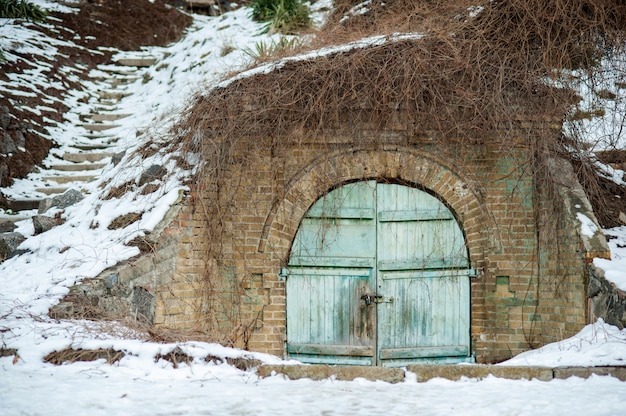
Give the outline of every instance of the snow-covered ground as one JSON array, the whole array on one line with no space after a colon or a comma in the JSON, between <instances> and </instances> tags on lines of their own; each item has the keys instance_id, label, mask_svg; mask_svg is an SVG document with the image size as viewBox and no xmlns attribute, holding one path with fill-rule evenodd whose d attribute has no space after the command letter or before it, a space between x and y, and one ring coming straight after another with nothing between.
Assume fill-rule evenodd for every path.
<instances>
[{"instance_id":1,"label":"snow-covered ground","mask_svg":"<svg viewBox=\"0 0 626 416\"><path fill-rule=\"evenodd\" d=\"M626 383L612 377L594 376L586 380L575 377L547 382L535 380L514 381L490 377L483 380L465 379L454 382L442 379L434 379L425 383L417 383L409 372L406 382L395 384L358 379L354 381L339 381L332 379L313 381L308 379L289 381L278 375L261 380L252 372L244 372L226 364L207 363L201 358L208 354L218 357L251 356L264 362L277 363L277 358L260 354L252 354L203 343L187 343L179 345L188 354L197 358L189 365L181 364L175 369L171 363L163 360L155 361L154 356L173 350L174 344L158 344L104 337L96 327L91 335L76 324L58 324L30 321L31 332L23 335L19 346L26 354L15 362L13 357L0 358L0 408L3 415L58 415L77 414L100 415L122 414L137 415L353 415L392 415L411 414L436 415L624 415ZM520 355L508 364L514 365L585 365L620 364L626 356L626 332L599 322L584 329L577 337ZM42 363L41 358L47 352L65 347L70 342L77 348L111 347L124 350L127 356L111 366L101 361L56 366Z\"/></svg>"},{"instance_id":2,"label":"snow-covered ground","mask_svg":"<svg viewBox=\"0 0 626 416\"><path fill-rule=\"evenodd\" d=\"M0 349L17 349L19 356L0 357L0 415L132 414L283 415L408 414L553 415L570 414L609 415L626 413L626 383L610 377L544 381L511 381L494 378L453 382L438 379L418 384L411 377L399 384L365 381L288 381L278 376L260 380L253 371L244 372L226 364L206 363L203 357L252 357L268 364L281 362L278 358L197 342L184 343L177 346L195 359L190 365L180 364L178 368L156 356L173 350L177 345L147 342L120 326L79 321L53 321L46 311L68 292L70 286L138 253L138 249L124 244L152 230L179 195L190 172L177 169L173 156L185 156L170 146L169 128L192 94L222 82L225 73L242 68L252 60L245 50L254 50L256 44L273 40L267 35L259 35L261 25L250 21L246 8L218 17L194 16L194 25L183 40L166 48L148 48L141 53L159 58L158 64L146 70L146 77L128 86L129 97L122 100L117 111L133 113L133 117L121 120L112 132L123 138L117 146L129 152L118 166L108 166L100 178L89 185L89 193L83 201L63 211L66 223L35 237L31 221L20 221L18 231L29 237L20 248L31 251L0 264ZM507 364L556 366L571 365L621 365L626 358L626 332L598 321L570 340L520 355ZM101 360L56 366L43 362L44 355L68 347L88 349L109 348L125 351L126 356L112 366ZM117 198L103 199L110 189L137 179L145 168L157 164L167 167L168 175L157 192L146 195L131 191ZM25 48L43 49L39 45L54 45L54 39L41 39L32 31L8 21L0 23L0 46L10 60L12 44ZM79 135L78 116L90 111L89 105L69 94L66 103L71 109L66 121L50 130L61 151ZM626 227L606 231L617 238L611 242L613 261L595 263L619 277L626 274ZM116 216L141 210L142 219L126 228L110 231L107 227ZM9 195L23 195L33 191L42 172L1 191ZM131 152L151 140L155 145L155 155L141 159ZM32 80L14 80L36 86L38 72L32 71ZM36 0L44 6L57 5L47 0ZM0 84L0 92L16 86ZM330 3L318 1L316 7Z\"/></svg>"}]
</instances>

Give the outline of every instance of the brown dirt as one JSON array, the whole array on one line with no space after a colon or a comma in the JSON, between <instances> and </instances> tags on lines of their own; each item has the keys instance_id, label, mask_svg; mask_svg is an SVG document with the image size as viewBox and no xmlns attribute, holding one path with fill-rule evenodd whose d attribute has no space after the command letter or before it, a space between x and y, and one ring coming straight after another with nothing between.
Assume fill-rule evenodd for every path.
<instances>
[{"instance_id":1,"label":"brown dirt","mask_svg":"<svg viewBox=\"0 0 626 416\"><path fill-rule=\"evenodd\" d=\"M42 26L28 23L33 28L53 37L66 40L72 40L79 45L93 50L101 46L117 48L123 50L137 50L142 46L164 46L179 39L191 22L191 18L172 7L168 6L169 1L157 0L153 3L147 0L102 0L85 2L78 6L80 10L76 14L51 13L51 17L60 21L49 19L47 23L54 23L55 32ZM44 104L52 110L42 112L41 116L22 109L22 107L36 107L43 104L43 94L33 97L17 96L3 92L0 96L0 106L6 106L6 110L14 119L8 128L0 127L0 140L4 140L7 133L14 142L20 133L25 137L25 152L18 151L9 156L0 156L0 187L10 186L14 179L24 177L36 167L47 155L54 142L42 137L50 123L45 121L43 117L59 122L63 120L63 114L69 109L60 103ZM87 67L75 73L82 78L86 78L89 70L99 64L109 62L112 53L95 54L87 50L76 48L62 48L47 73L51 80L62 83L64 91L51 89L41 92L58 98L63 96L67 90L81 90L80 84L69 79L57 69L66 66L74 67L77 63ZM0 79L8 80L7 73L17 74L22 73L32 67L29 63L34 57L24 54L19 54L24 60L0 64Z\"/></svg>"},{"instance_id":2,"label":"brown dirt","mask_svg":"<svg viewBox=\"0 0 626 416\"><path fill-rule=\"evenodd\" d=\"M80 34L81 38L77 43L90 48L94 48L98 46L106 46L126 50L136 50L143 46L164 46L179 39L185 28L191 24L190 17L167 5L168 1L156 0L153 4L146 0L106 0L99 2L91 2L83 4L77 14L55 14L55 17L62 18L64 27ZM66 31L68 38L74 37L72 33Z\"/></svg>"}]
</instances>

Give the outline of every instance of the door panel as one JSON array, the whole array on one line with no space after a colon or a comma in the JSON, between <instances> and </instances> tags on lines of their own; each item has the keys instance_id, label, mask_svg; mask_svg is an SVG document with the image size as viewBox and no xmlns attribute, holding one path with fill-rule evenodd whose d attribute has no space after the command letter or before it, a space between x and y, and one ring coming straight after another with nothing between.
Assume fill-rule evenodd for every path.
<instances>
[{"instance_id":1,"label":"door panel","mask_svg":"<svg viewBox=\"0 0 626 416\"><path fill-rule=\"evenodd\" d=\"M359 182L338 188L316 202L304 218L293 244L289 265L290 273L286 286L287 292L287 349L290 356L304 362L373 365L375 352L375 310L366 307L360 299L375 287L376 224L375 218L375 182Z\"/></svg>"},{"instance_id":2,"label":"door panel","mask_svg":"<svg viewBox=\"0 0 626 416\"><path fill-rule=\"evenodd\" d=\"M289 263L290 275L287 281L287 319L288 355L303 361L351 364L405 365L415 361L436 362L457 362L469 358L469 265L462 231L449 209L435 197L421 190L393 184L377 184L373 180L346 185L334 190L316 202L304 218L293 245Z\"/></svg>"},{"instance_id":3,"label":"door panel","mask_svg":"<svg viewBox=\"0 0 626 416\"><path fill-rule=\"evenodd\" d=\"M454 217L445 205L435 197L421 190L393 184L378 184L377 192L378 223L377 227L378 293L386 298L393 298L395 302L378 304L378 354L382 365L404 365L414 361L454 356L469 356L469 279L467 271L468 262L463 235Z\"/></svg>"},{"instance_id":4,"label":"door panel","mask_svg":"<svg viewBox=\"0 0 626 416\"><path fill-rule=\"evenodd\" d=\"M458 356L460 361L464 361L469 355L469 290L468 273L448 273L438 276L432 274L425 276L418 271L393 271L391 272L379 272L379 293L383 293L386 299L393 297L393 303L378 304L378 342L380 359L402 358L403 362L383 362L382 365L405 365L410 362L420 361L424 358L447 357ZM393 355L394 350L403 350L402 356Z\"/></svg>"},{"instance_id":5,"label":"door panel","mask_svg":"<svg viewBox=\"0 0 626 416\"><path fill-rule=\"evenodd\" d=\"M352 259L365 258L375 258L376 253L375 200L376 183L372 181L366 181L346 185L334 190L316 202L307 213L300 227L292 248L292 257L297 258L313 257L320 258L348 258Z\"/></svg>"},{"instance_id":6,"label":"door panel","mask_svg":"<svg viewBox=\"0 0 626 416\"><path fill-rule=\"evenodd\" d=\"M287 290L289 298L287 303L288 329L288 351L292 357L308 362L320 362L314 358L321 355L334 356L346 356L343 361L359 361L360 364L371 365L374 352L374 332L372 311L367 310L356 300L368 292L372 269L314 268L293 269L287 282ZM342 357L337 357L335 362L340 362Z\"/></svg>"}]
</instances>

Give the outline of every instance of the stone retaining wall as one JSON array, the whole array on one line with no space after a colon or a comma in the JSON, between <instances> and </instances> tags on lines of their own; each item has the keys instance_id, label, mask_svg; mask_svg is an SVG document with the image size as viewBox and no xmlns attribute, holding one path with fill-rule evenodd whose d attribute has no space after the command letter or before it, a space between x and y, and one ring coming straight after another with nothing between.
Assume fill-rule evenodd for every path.
<instances>
[{"instance_id":1,"label":"stone retaining wall","mask_svg":"<svg viewBox=\"0 0 626 416\"><path fill-rule=\"evenodd\" d=\"M603 270L598 268L591 263L589 266L589 279L588 290L590 317L593 322L598 318L603 318L606 323L616 326L622 330L626 325L626 292L619 289L613 283L606 280Z\"/></svg>"}]
</instances>

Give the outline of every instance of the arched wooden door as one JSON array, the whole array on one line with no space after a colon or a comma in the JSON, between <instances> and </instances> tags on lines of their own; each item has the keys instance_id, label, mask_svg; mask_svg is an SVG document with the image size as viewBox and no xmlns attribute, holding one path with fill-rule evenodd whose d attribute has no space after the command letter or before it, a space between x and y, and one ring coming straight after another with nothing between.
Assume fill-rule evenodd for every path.
<instances>
[{"instance_id":1,"label":"arched wooden door","mask_svg":"<svg viewBox=\"0 0 626 416\"><path fill-rule=\"evenodd\" d=\"M422 190L400 185L365 181L345 185L332 191L314 204L306 214L294 240L287 270L287 351L289 356L305 362L397 366L418 362L457 362L470 360L469 278L470 270L463 234L451 211L438 199Z\"/></svg>"}]
</instances>

